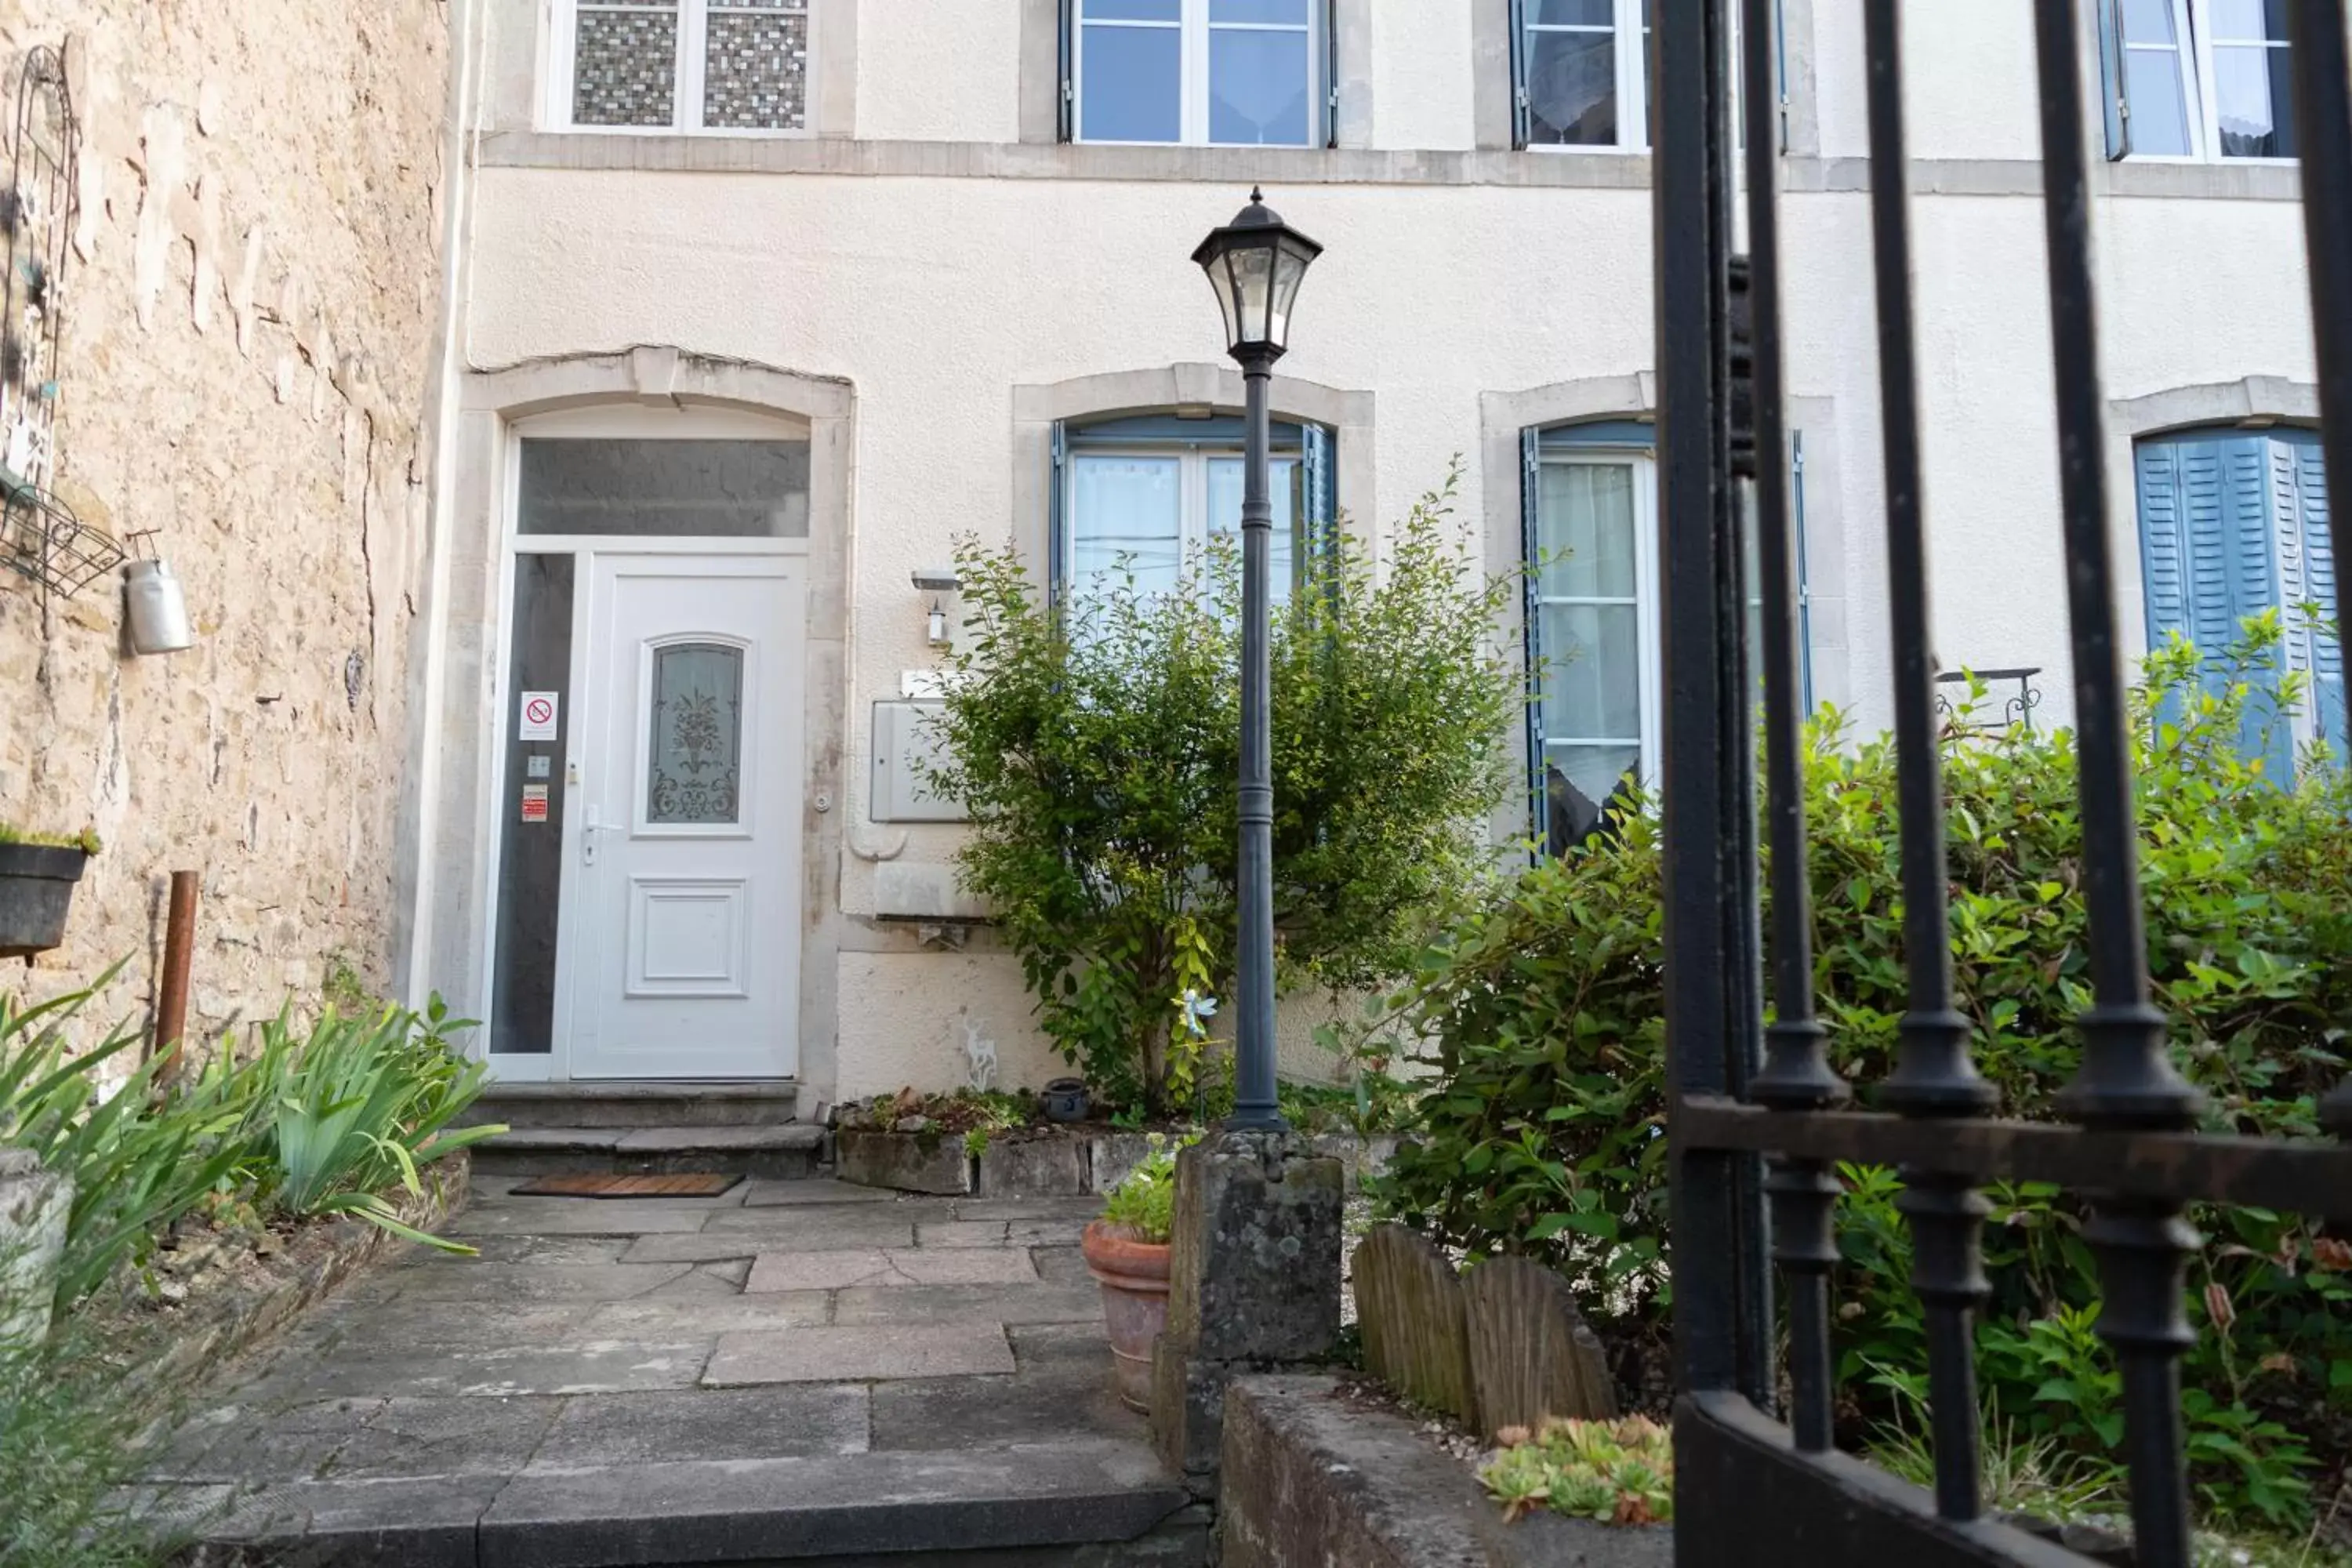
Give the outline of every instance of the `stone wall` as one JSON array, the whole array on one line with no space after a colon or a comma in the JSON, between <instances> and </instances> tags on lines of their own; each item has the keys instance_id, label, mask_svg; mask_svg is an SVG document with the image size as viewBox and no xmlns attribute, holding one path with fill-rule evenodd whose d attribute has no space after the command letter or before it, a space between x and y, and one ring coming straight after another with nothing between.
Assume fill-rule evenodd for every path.
<instances>
[{"instance_id":1,"label":"stone wall","mask_svg":"<svg viewBox=\"0 0 2352 1568\"><path fill-rule=\"evenodd\" d=\"M163 892L173 868L203 870L191 1034L276 1007L286 989L313 987L341 961L373 988L385 984L406 648L421 596L427 463L419 428L436 334L442 148L449 17L446 0L10 0L0 7L0 62L11 112L27 50L63 45L81 132L79 218L65 282L56 490L78 513L118 537L146 530L184 583L197 645L167 658L128 653L119 579L49 603L24 578L0 571L0 817L48 832L95 826L107 844L79 890L65 946L0 984L47 994L131 959L102 1011L131 1016L148 1005L161 951Z\"/></svg>"}]
</instances>

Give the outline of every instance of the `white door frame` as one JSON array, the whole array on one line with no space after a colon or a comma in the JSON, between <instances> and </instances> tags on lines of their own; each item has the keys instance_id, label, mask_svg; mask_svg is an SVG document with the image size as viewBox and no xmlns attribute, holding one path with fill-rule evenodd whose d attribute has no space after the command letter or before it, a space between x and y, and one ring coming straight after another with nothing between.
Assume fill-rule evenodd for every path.
<instances>
[{"instance_id":1,"label":"white door frame","mask_svg":"<svg viewBox=\"0 0 2352 1568\"><path fill-rule=\"evenodd\" d=\"M484 869L486 894L478 936L478 1015L484 1021L482 1055L498 1082L572 1082L566 1041L572 1020L572 987L562 983L561 956L573 941L580 900L559 898L557 944L559 969L552 1026L554 1047L548 1053L496 1053L487 1048L488 1021L494 1015L499 864L509 821L499 804L509 798L502 732L509 693L509 644L517 557L535 553L572 554L579 563L574 579L568 699L577 718L590 667L588 626L595 559L602 556L812 556L812 539L737 538L679 539L604 535L523 535L519 531L520 444L528 437L700 439L808 438L808 428L796 421L726 408L653 409L596 405L509 420L504 426L499 567L488 647L495 651L484 713L488 825ZM566 810L562 851L566 868L578 865L581 814ZM565 767L575 761L581 732L567 728ZM810 673L806 647L783 651L802 660L804 687ZM804 773L814 740L804 732L800 767ZM804 858L813 849L804 836L800 853ZM800 942L798 927L786 939Z\"/></svg>"}]
</instances>

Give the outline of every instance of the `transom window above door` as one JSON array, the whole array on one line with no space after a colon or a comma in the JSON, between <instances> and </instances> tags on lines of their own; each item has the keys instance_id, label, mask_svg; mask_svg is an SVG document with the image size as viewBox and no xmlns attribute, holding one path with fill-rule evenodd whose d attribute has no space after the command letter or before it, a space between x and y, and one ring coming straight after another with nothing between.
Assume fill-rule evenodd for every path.
<instances>
[{"instance_id":1,"label":"transom window above door","mask_svg":"<svg viewBox=\"0 0 2352 1568\"><path fill-rule=\"evenodd\" d=\"M546 120L556 129L636 132L702 132L733 134L802 134L810 132L811 0L554 0Z\"/></svg>"},{"instance_id":2,"label":"transom window above door","mask_svg":"<svg viewBox=\"0 0 2352 1568\"><path fill-rule=\"evenodd\" d=\"M1068 139L1087 142L1308 146L1325 144L1328 121L1328 0L1067 0L1065 85Z\"/></svg>"},{"instance_id":3,"label":"transom window above door","mask_svg":"<svg viewBox=\"0 0 2352 1568\"><path fill-rule=\"evenodd\" d=\"M2110 157L2289 159L2297 156L2289 89L2288 0L2113 0L2100 6L2099 20L2107 101L2107 150Z\"/></svg>"}]
</instances>

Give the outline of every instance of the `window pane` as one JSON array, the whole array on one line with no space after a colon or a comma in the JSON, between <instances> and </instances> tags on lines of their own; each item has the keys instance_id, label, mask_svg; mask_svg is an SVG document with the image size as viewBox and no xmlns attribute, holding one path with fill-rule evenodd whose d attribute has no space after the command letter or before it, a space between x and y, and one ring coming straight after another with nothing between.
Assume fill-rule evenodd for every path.
<instances>
[{"instance_id":1,"label":"window pane","mask_svg":"<svg viewBox=\"0 0 2352 1568\"><path fill-rule=\"evenodd\" d=\"M2286 0L2210 0L2210 16L2213 39L2222 42L2264 40L2284 42L2287 37Z\"/></svg>"},{"instance_id":2,"label":"window pane","mask_svg":"<svg viewBox=\"0 0 2352 1568\"><path fill-rule=\"evenodd\" d=\"M580 11L576 16L572 109L572 122L582 125L668 126L676 121L675 89L677 62L677 15L674 5Z\"/></svg>"},{"instance_id":3,"label":"window pane","mask_svg":"<svg viewBox=\"0 0 2352 1568\"><path fill-rule=\"evenodd\" d=\"M1545 748L1548 836L1553 854L1562 853L1580 837L1577 828L1591 823L1629 773L1638 779L1640 751L1636 745L1548 744ZM1567 795L1571 788L1581 801Z\"/></svg>"},{"instance_id":4,"label":"window pane","mask_svg":"<svg viewBox=\"0 0 2352 1568\"><path fill-rule=\"evenodd\" d=\"M2176 44L2174 0L2122 0L2121 22L2124 37L2130 43L2170 45Z\"/></svg>"},{"instance_id":5,"label":"window pane","mask_svg":"<svg viewBox=\"0 0 2352 1568\"><path fill-rule=\"evenodd\" d=\"M1529 103L1529 139L1537 144L1614 145L1619 138L1615 66L1614 32L1530 32L1528 44L1527 87Z\"/></svg>"},{"instance_id":6,"label":"window pane","mask_svg":"<svg viewBox=\"0 0 2352 1568\"><path fill-rule=\"evenodd\" d=\"M1308 37L1306 31L1213 28L1210 35L1210 140L1214 143L1304 145L1308 141Z\"/></svg>"},{"instance_id":7,"label":"window pane","mask_svg":"<svg viewBox=\"0 0 2352 1568\"><path fill-rule=\"evenodd\" d=\"M2216 107L2223 156L2295 157L2296 153L2291 119L2288 77L2288 52L2285 48L2217 47L2212 50Z\"/></svg>"},{"instance_id":8,"label":"window pane","mask_svg":"<svg viewBox=\"0 0 2352 1568\"><path fill-rule=\"evenodd\" d=\"M1528 23L1531 26L1613 26L1615 0L1528 0L1525 9Z\"/></svg>"},{"instance_id":9,"label":"window pane","mask_svg":"<svg viewBox=\"0 0 2352 1568\"><path fill-rule=\"evenodd\" d=\"M1581 739L1631 741L1640 736L1638 614L1633 605L1551 605L1540 606L1540 647L1546 664L1542 725L1547 740Z\"/></svg>"},{"instance_id":10,"label":"window pane","mask_svg":"<svg viewBox=\"0 0 2352 1568\"><path fill-rule=\"evenodd\" d=\"M1082 29L1080 137L1092 141L1172 142L1181 139L1181 33L1176 27L1088 25Z\"/></svg>"},{"instance_id":11,"label":"window pane","mask_svg":"<svg viewBox=\"0 0 2352 1568\"><path fill-rule=\"evenodd\" d=\"M1286 603L1291 592L1298 551L1297 531L1304 510L1300 500L1304 467L1297 459L1276 458L1270 460L1270 497L1273 511L1269 554L1271 603L1277 605ZM1244 461L1236 458L1212 458L1208 463L1208 529L1212 537L1231 536L1238 542L1244 486Z\"/></svg>"},{"instance_id":12,"label":"window pane","mask_svg":"<svg viewBox=\"0 0 2352 1568\"><path fill-rule=\"evenodd\" d=\"M2125 50L2126 91L2130 111L2131 150L2137 153L2158 155L2187 155L2191 149L2179 70L2179 55L2174 50L2129 47Z\"/></svg>"},{"instance_id":13,"label":"window pane","mask_svg":"<svg viewBox=\"0 0 2352 1568\"><path fill-rule=\"evenodd\" d=\"M575 558L570 554L516 554L503 744L504 760L493 981L488 1049L499 1053L545 1054L551 1051L565 801L564 742L577 711L569 693ZM554 742L520 742L521 697L525 691L556 693L559 732ZM526 789L544 792L545 819L522 816Z\"/></svg>"},{"instance_id":14,"label":"window pane","mask_svg":"<svg viewBox=\"0 0 2352 1568\"><path fill-rule=\"evenodd\" d=\"M1123 572L1131 576L1139 592L1169 592L1174 588L1181 567L1180 463L1178 458L1080 455L1071 459L1070 583L1074 593L1085 593L1096 579Z\"/></svg>"},{"instance_id":15,"label":"window pane","mask_svg":"<svg viewBox=\"0 0 2352 1568\"><path fill-rule=\"evenodd\" d=\"M656 649L654 655L645 820L661 824L730 824L738 822L743 653L740 647L683 643Z\"/></svg>"},{"instance_id":16,"label":"window pane","mask_svg":"<svg viewBox=\"0 0 2352 1568\"><path fill-rule=\"evenodd\" d=\"M804 538L808 533L809 447L805 441L533 438L522 440L518 530L524 534L611 534L659 537Z\"/></svg>"},{"instance_id":17,"label":"window pane","mask_svg":"<svg viewBox=\"0 0 2352 1568\"><path fill-rule=\"evenodd\" d=\"M1134 20L1175 23L1181 19L1181 0L1084 0L1083 12L1086 20Z\"/></svg>"},{"instance_id":18,"label":"window pane","mask_svg":"<svg viewBox=\"0 0 2352 1568\"><path fill-rule=\"evenodd\" d=\"M1540 465L1538 515L1538 544L1546 559L1541 570L1538 592L1546 597L1632 597L1637 593L1635 564L1636 534L1632 464L1550 463Z\"/></svg>"},{"instance_id":19,"label":"window pane","mask_svg":"<svg viewBox=\"0 0 2352 1568\"><path fill-rule=\"evenodd\" d=\"M807 0L710 0L706 27L704 124L712 128L791 130L806 128Z\"/></svg>"},{"instance_id":20,"label":"window pane","mask_svg":"<svg viewBox=\"0 0 2352 1568\"><path fill-rule=\"evenodd\" d=\"M1309 20L1309 0L1212 0L1210 19L1213 24L1233 23L1307 26Z\"/></svg>"}]
</instances>

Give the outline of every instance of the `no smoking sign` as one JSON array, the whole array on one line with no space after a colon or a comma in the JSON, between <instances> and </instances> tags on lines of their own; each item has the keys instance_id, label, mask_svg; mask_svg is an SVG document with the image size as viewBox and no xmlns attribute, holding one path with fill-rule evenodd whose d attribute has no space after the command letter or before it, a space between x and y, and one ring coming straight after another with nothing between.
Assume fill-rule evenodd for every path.
<instances>
[{"instance_id":1,"label":"no smoking sign","mask_svg":"<svg viewBox=\"0 0 2352 1568\"><path fill-rule=\"evenodd\" d=\"M525 742L554 741L557 737L559 694L552 691L524 691L521 696L519 740Z\"/></svg>"}]
</instances>

